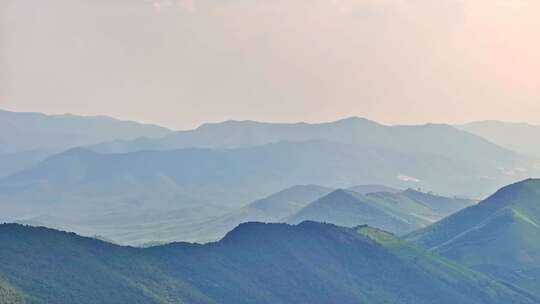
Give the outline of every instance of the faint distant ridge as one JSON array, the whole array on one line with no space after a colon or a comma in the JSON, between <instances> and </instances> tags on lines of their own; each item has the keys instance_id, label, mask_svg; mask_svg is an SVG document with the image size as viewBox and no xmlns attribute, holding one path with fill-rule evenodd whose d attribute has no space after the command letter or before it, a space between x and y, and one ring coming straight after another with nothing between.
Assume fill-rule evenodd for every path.
<instances>
[{"instance_id":1,"label":"faint distant ridge","mask_svg":"<svg viewBox=\"0 0 540 304\"><path fill-rule=\"evenodd\" d=\"M404 191L380 185L371 184L352 187L347 190L337 190L332 188L315 185L298 185L285 189L208 221L190 227L189 231L183 239L192 239L192 235L197 236L197 241L202 242L214 241L223 237L224 233L244 222L284 223L299 223L303 221L319 221L352 227L358 225L370 225L387 229L396 234L402 234L428 225L457 211L476 203L472 200L439 196L408 189ZM167 240L174 240L181 233L167 225L163 232L170 236ZM373 214L365 212L365 207L373 209ZM324 199L325 203L319 201ZM351 201L350 205L345 203ZM360 191L351 191L355 189Z\"/></svg>"},{"instance_id":2,"label":"faint distant ridge","mask_svg":"<svg viewBox=\"0 0 540 304\"><path fill-rule=\"evenodd\" d=\"M138 150L165 150L191 147L229 149L257 146L285 141L290 142L298 142L319 140L343 144L352 144L397 151L407 151L411 153L426 153L467 160L489 153L498 158L511 159L516 157L512 151L502 148L480 137L445 124L433 124L397 126L387 126L361 117L351 117L345 119L324 123L270 123L250 121L229 121L205 124L194 130L182 131L176 131L162 138L154 139L141 139L133 141L120 141L102 144L92 147L94 150L106 152L126 152Z\"/></svg>"},{"instance_id":3,"label":"faint distant ridge","mask_svg":"<svg viewBox=\"0 0 540 304\"><path fill-rule=\"evenodd\" d=\"M360 225L367 225L385 230L399 235L419 229L428 225L466 207L473 205L475 202L471 200L442 197L409 189L404 191L390 192L378 191L363 194L349 190L338 189L314 201L286 219L290 223L299 223L307 220L331 223L342 226L353 227ZM363 186L351 188L365 189Z\"/></svg>"},{"instance_id":4,"label":"faint distant ridge","mask_svg":"<svg viewBox=\"0 0 540 304\"><path fill-rule=\"evenodd\" d=\"M378 207L376 203L365 196L361 194L346 190L338 189L305 207L286 221L292 223L299 223L307 220L332 223L342 226L351 227L364 224L390 231L408 231L415 230L405 220L395 217Z\"/></svg>"},{"instance_id":5,"label":"faint distant ridge","mask_svg":"<svg viewBox=\"0 0 540 304\"><path fill-rule=\"evenodd\" d=\"M162 137L172 131L155 125L138 123L133 121L121 120L106 116L81 116L69 114L55 115L47 115L42 113L28 112L13 112L0 110L0 141L5 144L0 152L13 152L33 150L60 150L72 147L90 145L109 140L120 139L128 140L143 137Z\"/></svg>"},{"instance_id":6,"label":"faint distant ridge","mask_svg":"<svg viewBox=\"0 0 540 304\"><path fill-rule=\"evenodd\" d=\"M503 185L535 174L538 170L530 159L494 144L480 137L447 125L428 124L419 126L385 126L362 118L351 118L334 122L318 124L281 124L246 122L230 122L207 125L196 130L175 132L160 138L135 140L136 146L129 146L126 152L113 153L93 147L61 153L8 177L0 178L0 201L17 202L3 207L6 219L30 209L39 216L54 204L58 213L70 211L69 218L82 217L111 208L140 212L145 208L173 209L193 208L197 206L215 206L213 215L220 216L215 210L241 207L248 203L294 185L307 184L325 185L331 188L347 188L355 185L373 183L399 188L421 188L445 195L462 195L472 197L482 197ZM408 202L418 208L413 224L418 220L424 224L445 213L432 210L402 197L391 199ZM117 147L129 142L115 142L114 151ZM98 230L94 234L106 235ZM80 212L83 207L90 211Z\"/></svg>"},{"instance_id":7,"label":"faint distant ridge","mask_svg":"<svg viewBox=\"0 0 540 304\"><path fill-rule=\"evenodd\" d=\"M527 123L517 123L492 120L485 121L480 121L456 126L456 127L485 138L494 143L501 146L523 154L540 158L540 144L538 144L538 138L540 138L540 125L535 125Z\"/></svg>"},{"instance_id":8,"label":"faint distant ridge","mask_svg":"<svg viewBox=\"0 0 540 304\"><path fill-rule=\"evenodd\" d=\"M153 125L115 119L107 116L78 116L70 114L58 115L48 115L40 113L23 112L13 112L0 110L0 176L5 176L29 167L51 155L73 147L91 145L107 141L122 139L133 140L140 137L155 138L164 136L172 131L165 128Z\"/></svg>"},{"instance_id":9,"label":"faint distant ridge","mask_svg":"<svg viewBox=\"0 0 540 304\"><path fill-rule=\"evenodd\" d=\"M174 149L190 147L230 149L256 146L285 141L304 141L328 139L329 136L339 136L339 132L354 126L359 127L360 125L368 129L372 129L382 125L368 119L356 117L352 117L332 122L324 123L277 123L261 122L250 120L230 120L214 123L205 123L193 130L177 131L169 134L159 139L147 139L141 138L133 141L125 140L119 140L114 142L104 143L91 147L95 150L106 152L126 152L143 149ZM326 131L334 134L316 134L320 131Z\"/></svg>"},{"instance_id":10,"label":"faint distant ridge","mask_svg":"<svg viewBox=\"0 0 540 304\"><path fill-rule=\"evenodd\" d=\"M29 220L38 218L41 223L51 223L79 232L91 227L90 234L102 235L125 243L171 240L171 235L182 235L187 240L203 240L220 235L247 215L256 219L282 221L290 216L289 211L297 212L320 196L308 201L308 190L304 198L281 201L283 209L262 206L232 214L234 210L254 201L295 185L310 184L346 189L355 185L373 183L402 189L419 188L449 196L483 197L501 186L536 174L540 169L534 161L470 133L447 125L429 124L414 126L387 126L362 118L349 118L333 122L314 124L263 123L248 121L232 121L204 125L195 130L174 132L157 138L139 138L132 141L111 141L101 145L75 148L52 155L50 151L42 158L33 154L0 155L0 167L17 163L17 159L29 157L31 164L27 163L15 173L0 178L0 202L4 219ZM435 209L447 204L437 203L440 198L424 196L430 203L398 193L391 189L378 189L379 194L366 195L369 202L377 201L376 208L400 222L408 222L406 230L423 227L463 206L454 199L451 210ZM217 231L200 231L201 219L209 216L219 218L222 229ZM347 223L356 225L366 221L356 219ZM161 221L158 226L145 225L151 221ZM355 189L361 193L372 192L368 189ZM187 226L198 222L196 230ZM157 231L164 231L158 236L152 234ZM394 205L401 209L396 215ZM42 126L34 124L37 131ZM141 223L134 227L131 222Z\"/></svg>"},{"instance_id":11,"label":"faint distant ridge","mask_svg":"<svg viewBox=\"0 0 540 304\"><path fill-rule=\"evenodd\" d=\"M122 153L144 150L165 150L191 148L195 147L222 150L252 148L282 144L291 146L309 142L318 142L323 145L333 145L338 150L348 149L357 154L363 153L363 159L373 162L384 161L377 176L385 175L384 179L378 178L353 183L377 183L394 186L415 187L422 187L446 194L452 193L442 188L460 189L457 194L474 195L480 197L503 185L534 174L538 169L530 158L493 143L479 136L446 124L400 125L392 126L384 125L364 118L352 117L332 122L320 123L270 123L250 121L229 121L205 124L194 130L174 132L164 137L155 139L141 139L133 141L119 141L97 145L89 148L106 153ZM447 187L433 186L435 179L452 179L460 182L459 186L452 186L446 181ZM398 170L390 176L383 171ZM321 183L311 180L306 183ZM299 151L295 153L307 153Z\"/></svg>"}]
</instances>

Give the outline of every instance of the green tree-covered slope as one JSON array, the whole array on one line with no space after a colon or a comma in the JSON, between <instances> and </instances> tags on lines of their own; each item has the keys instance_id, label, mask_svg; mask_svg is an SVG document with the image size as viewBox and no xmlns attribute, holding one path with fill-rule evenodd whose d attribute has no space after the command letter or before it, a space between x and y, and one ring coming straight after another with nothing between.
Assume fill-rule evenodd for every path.
<instances>
[{"instance_id":1,"label":"green tree-covered slope","mask_svg":"<svg viewBox=\"0 0 540 304\"><path fill-rule=\"evenodd\" d=\"M537 303L527 295L469 271L458 269L452 264L439 263L434 267L427 267L413 259L404 259L401 251L381 243L352 229L305 221L301 225L247 223L240 225L219 242L206 245L180 243L144 249L117 246L97 240L44 228L34 228L11 224L0 226L0 275L31 298L33 303L61 304L66 303L188 303L192 304L221 303L225 304L260 303L284 304L297 303L340 303L455 304Z\"/></svg>"},{"instance_id":2,"label":"green tree-covered slope","mask_svg":"<svg viewBox=\"0 0 540 304\"><path fill-rule=\"evenodd\" d=\"M502 189L484 201L475 206L465 209L442 221L410 235L406 238L426 248L474 269L491 275L503 281L517 285L528 290L540 297L540 180L530 179L509 186Z\"/></svg>"}]
</instances>

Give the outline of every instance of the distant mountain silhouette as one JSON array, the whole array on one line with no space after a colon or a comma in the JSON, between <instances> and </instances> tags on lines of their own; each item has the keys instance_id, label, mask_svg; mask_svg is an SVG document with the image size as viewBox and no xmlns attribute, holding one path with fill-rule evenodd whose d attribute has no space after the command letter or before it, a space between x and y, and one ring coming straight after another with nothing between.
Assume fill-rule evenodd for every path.
<instances>
[{"instance_id":1,"label":"distant mountain silhouette","mask_svg":"<svg viewBox=\"0 0 540 304\"><path fill-rule=\"evenodd\" d=\"M317 220L335 224L354 226L362 224L367 224L386 229L395 233L400 234L424 227L453 213L475 203L475 201L464 199L443 197L411 190L396 192L381 192L369 193L365 196L345 190L336 191L349 193L353 198L353 203L348 206L343 206L338 195L329 195L334 189L313 185L301 185L291 187L219 216L194 220L173 220L174 217L182 218L180 211L174 212L166 211L159 214L144 218L137 218L137 224L147 228L134 228L130 231L122 231L119 241L136 240L149 240L153 238L162 242L170 242L180 239L201 242L215 241L223 237L225 233L242 223L255 221L260 222L273 223L292 222L296 223L306 220ZM363 211L362 206L367 203L381 216L377 217ZM381 190L384 186L369 185L354 187L363 189ZM396 219L400 224L396 226L384 225L388 220ZM315 202L328 195L325 199L328 206L319 206ZM298 219L294 217L304 209L313 209ZM19 221L19 223L37 225L37 222ZM63 229L73 229L69 226L53 226ZM49 222L62 222L61 220L50 219Z\"/></svg>"},{"instance_id":2,"label":"distant mountain silhouette","mask_svg":"<svg viewBox=\"0 0 540 304\"><path fill-rule=\"evenodd\" d=\"M422 154L411 154L371 147L322 141L305 142L283 142L248 148L219 150L194 148L168 151L143 151L119 154L101 154L86 149L76 148L54 156L26 170L0 180L0 202L5 220L24 220L43 216L68 219L70 223L58 222L42 222L47 226L72 230L89 235L103 235L118 241L118 236L125 241L158 241L163 238L159 235L150 235L144 239L125 239L126 231L119 232L117 228L136 222L142 224L135 227L147 231L153 226L148 220L153 219L159 222L174 213L178 216L174 221L189 223L222 215L255 200L294 185L305 184L327 185L334 188L347 188L353 185L374 183L393 186L399 188L420 187L444 194L462 194L477 197L504 182L511 182L518 176L502 174L499 167L493 167L482 161L489 157L482 157L477 161L457 161L436 155ZM419 181L403 180L402 175L415 176ZM170 223L150 230L156 231L174 224Z\"/></svg>"},{"instance_id":3,"label":"distant mountain silhouette","mask_svg":"<svg viewBox=\"0 0 540 304\"><path fill-rule=\"evenodd\" d=\"M198 218L211 218L293 185L304 184L326 185L337 188L344 188L354 185L370 183L389 184L404 188L410 185L421 184L440 193L452 193L453 188L475 193L481 189L490 189L495 181L479 177L486 172L477 171L468 162L455 163L439 157L423 155L414 156L367 147L325 142L306 142L300 143L283 142L257 147L229 150L189 149L166 151L144 151L122 154L101 154L78 148L54 156L27 170L0 180L0 203L4 219L22 219L45 215L68 218L70 222L79 222L84 227L94 227L107 218L108 228L87 231L79 229L80 225L74 226L56 222L52 227L65 228L90 235L102 235L113 238L111 229L142 219L159 211L166 216L177 209L178 221L192 222L193 211ZM424 182L420 183L400 180L400 175L404 172L419 177ZM478 175L477 179L462 179L462 172ZM141 241L159 241L159 235ZM491 174L497 174L497 169L492 169Z\"/></svg>"},{"instance_id":4,"label":"distant mountain silhouette","mask_svg":"<svg viewBox=\"0 0 540 304\"><path fill-rule=\"evenodd\" d=\"M32 113L12 112L0 110L0 176L5 176L30 166L50 155L74 147L91 145L106 141L121 139L130 140L141 137L160 137L172 132L167 129L153 125L140 124L135 122L119 120L104 116L48 115L40 113Z\"/></svg>"},{"instance_id":5,"label":"distant mountain silhouette","mask_svg":"<svg viewBox=\"0 0 540 304\"><path fill-rule=\"evenodd\" d=\"M175 132L160 138L135 140L137 147L130 146L131 142L115 142L122 146L126 144L138 151L123 153L98 153L88 148L74 148L51 156L35 165L0 179L0 204L3 220L39 224L55 228L71 230L87 235L102 235L121 242L132 243L170 240L174 232L190 241L207 240L211 235L219 236L229 229L235 221L222 222L225 229L218 234L201 231L210 229L200 223L225 216L249 203L295 185L310 184L346 189L356 185L386 185L394 189L420 188L447 196L462 195L469 197L482 197L503 185L534 174L537 170L534 161L491 143L479 137L446 125L386 126L362 118L350 118L334 122L319 124L277 124L250 122L229 122L205 125L195 130ZM21 152L14 155L0 155L0 160L6 159L10 164L0 165L11 170L25 162L17 158L25 153L33 162L45 157L39 153ZM106 123L102 126L101 119L115 125L120 122L105 118L80 118L89 120L108 136L115 136ZM80 121L78 117L52 117L26 113L30 120ZM438 210L422 220L420 226L458 209L451 206L451 210ZM95 130L62 123L52 130ZM405 201L420 207L411 197ZM37 126L34 122L26 127L34 130ZM92 147L99 150L109 144ZM368 186L359 192L371 192ZM439 203L444 209L449 204ZM22 136L25 141L33 138ZM419 213L416 218L426 217ZM116 149L101 149L110 152ZM408 227L417 227L417 222Z\"/></svg>"},{"instance_id":6,"label":"distant mountain silhouette","mask_svg":"<svg viewBox=\"0 0 540 304\"><path fill-rule=\"evenodd\" d=\"M331 223L342 226L352 227L364 224L370 225L390 231L410 231L415 229L407 221L394 216L377 207L375 203L368 198L360 194L343 190L336 190L328 195L310 204L288 219L290 223L297 223L309 220Z\"/></svg>"},{"instance_id":7,"label":"distant mountain silhouette","mask_svg":"<svg viewBox=\"0 0 540 304\"><path fill-rule=\"evenodd\" d=\"M539 142L540 134L540 126L523 123L513 123L497 121L481 121L457 126L459 128L482 137L498 145L525 155L529 155L540 159L540 146Z\"/></svg>"},{"instance_id":8,"label":"distant mountain silhouette","mask_svg":"<svg viewBox=\"0 0 540 304\"><path fill-rule=\"evenodd\" d=\"M360 225L368 225L398 234L403 234L426 226L474 203L472 200L452 199L431 195L411 190L396 193L388 192L381 192L369 193L365 195L348 190L337 190L317 200L303 208L286 220L291 223L297 223L308 220L330 223L343 226L352 227Z\"/></svg>"},{"instance_id":9,"label":"distant mountain silhouette","mask_svg":"<svg viewBox=\"0 0 540 304\"><path fill-rule=\"evenodd\" d=\"M228 121L221 123L205 124L194 130L174 132L162 138L156 139L140 139L133 141L119 141L97 145L92 149L102 152L129 152L143 150L166 150L196 147L205 148L231 149L258 146L285 141L293 142L318 141L327 141L344 144L352 144L387 149L400 152L433 154L461 160L472 159L479 159L479 155L488 156L494 161L506 161L514 159L515 155L510 151L497 146L480 137L443 124L434 124L403 126L387 126L362 118L352 117L333 122L316 124L298 123L294 124L276 123L266 123L250 121Z\"/></svg>"},{"instance_id":10,"label":"distant mountain silhouette","mask_svg":"<svg viewBox=\"0 0 540 304\"><path fill-rule=\"evenodd\" d=\"M196 239L199 241L214 241L221 238L229 231L242 223L249 222L261 222L272 223L282 222L287 217L293 214L313 201L333 191L333 189L315 185L298 185L286 189L259 200L253 202L244 207L239 208L220 216L203 222L197 225L192 225L189 230L196 234L196 238L192 237L186 239ZM170 239L178 238L179 235L186 235L184 231L177 231L170 234Z\"/></svg>"},{"instance_id":11,"label":"distant mountain silhouette","mask_svg":"<svg viewBox=\"0 0 540 304\"><path fill-rule=\"evenodd\" d=\"M492 143L481 137L444 124L433 124L406 126L387 126L362 118L354 117L333 122L315 124L301 123L292 124L280 123L265 123L250 121L228 121L221 123L206 124L194 130L174 132L162 138L154 139L141 139L133 141L117 141L91 146L93 150L104 153L122 153L145 150L164 150L194 148L216 149L222 150L266 147L280 143L298 144L309 142L325 143L329 146L333 144L340 151L347 145L355 154L364 153L363 162L368 160L380 163L381 173L372 173L372 179L360 182L364 184L376 183L399 188L423 188L447 195L457 194L478 197L482 197L494 191L501 186L535 174L540 168L535 161ZM387 169L400 169L390 178L383 179L379 178ZM433 185L435 175L440 181L445 180L446 187ZM449 175L459 180L459 185L447 180ZM312 182L307 180L298 182L299 184ZM330 163L333 158L321 160ZM351 187L343 184L339 187Z\"/></svg>"}]
</instances>

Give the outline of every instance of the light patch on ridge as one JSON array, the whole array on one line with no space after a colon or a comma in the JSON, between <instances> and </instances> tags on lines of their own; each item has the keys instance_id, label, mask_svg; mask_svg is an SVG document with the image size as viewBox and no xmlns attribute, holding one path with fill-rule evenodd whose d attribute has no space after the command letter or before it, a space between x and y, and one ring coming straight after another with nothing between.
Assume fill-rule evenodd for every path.
<instances>
[{"instance_id":1,"label":"light patch on ridge","mask_svg":"<svg viewBox=\"0 0 540 304\"><path fill-rule=\"evenodd\" d=\"M421 180L415 177L401 174L397 176L398 179L402 181L409 182L419 183Z\"/></svg>"}]
</instances>

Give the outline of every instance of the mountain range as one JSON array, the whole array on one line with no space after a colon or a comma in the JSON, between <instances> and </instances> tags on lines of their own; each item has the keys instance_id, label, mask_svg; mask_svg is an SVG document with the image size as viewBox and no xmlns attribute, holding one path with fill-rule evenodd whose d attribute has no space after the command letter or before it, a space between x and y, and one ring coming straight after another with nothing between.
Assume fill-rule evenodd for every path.
<instances>
[{"instance_id":1,"label":"mountain range","mask_svg":"<svg viewBox=\"0 0 540 304\"><path fill-rule=\"evenodd\" d=\"M151 139L152 138L104 143L92 147L93 150L106 153L121 153L144 150L171 150L191 147L206 148L231 149L260 146L284 141L293 142L318 141L327 141L345 144L353 144L399 151L420 152L458 158L470 157L472 153L481 153L489 151L497 158L501 159L514 157L511 152L502 148L497 148L492 144L480 137L445 124L433 124L402 126L389 126L359 117L352 117L332 122L311 124L307 123L269 123L250 121L230 121L205 124L193 130L173 132L161 138ZM454 143L461 143L457 147Z\"/></svg>"},{"instance_id":2,"label":"mountain range","mask_svg":"<svg viewBox=\"0 0 540 304\"><path fill-rule=\"evenodd\" d=\"M462 125L455 126L458 128L482 137L498 145L519 153L523 155L527 155L540 158L540 146L537 139L540 138L540 126L524 123L515 123L496 121L480 121Z\"/></svg>"},{"instance_id":3,"label":"mountain range","mask_svg":"<svg viewBox=\"0 0 540 304\"><path fill-rule=\"evenodd\" d=\"M309 204L285 220L290 223L299 223L307 220L330 223L342 226L351 227L363 224L379 228L392 233L400 235L417 230L475 203L471 200L454 198L446 198L409 189L401 192L378 192L363 194L348 190L337 190Z\"/></svg>"},{"instance_id":4,"label":"mountain range","mask_svg":"<svg viewBox=\"0 0 540 304\"><path fill-rule=\"evenodd\" d=\"M120 120L104 116L78 116L69 114L61 115L47 115L40 113L0 111L0 176L5 176L31 166L51 155L74 147L92 145L107 141L118 139L132 140L141 137L162 137L172 131L158 126Z\"/></svg>"},{"instance_id":5,"label":"mountain range","mask_svg":"<svg viewBox=\"0 0 540 304\"><path fill-rule=\"evenodd\" d=\"M193 148L200 148L236 151L249 148L269 147L278 144L300 145L306 143L318 143L328 146L334 146L337 151L348 150L336 160L350 162L350 154L361 154L367 170L371 170L371 163L377 164L380 172L369 172L370 180L358 181L348 185L325 184L334 187L348 187L353 185L374 183L403 188L420 187L448 195L458 194L476 197L482 197L509 183L531 176L540 169L538 161L497 145L479 136L448 125L440 124L431 124L407 126L388 126L362 118L353 117L332 122L315 124L301 123L292 124L282 123L265 123L250 121L228 121L221 123L205 124L194 130L173 132L161 138L126 141L117 141L91 146L92 150L103 153L124 153L145 150L167 150ZM321 162L337 161L327 156Z\"/></svg>"},{"instance_id":6,"label":"mountain range","mask_svg":"<svg viewBox=\"0 0 540 304\"><path fill-rule=\"evenodd\" d=\"M474 206L465 209L431 226L408 235L407 239L433 252L439 254L477 271L482 272L505 282L510 282L519 286L540 297L540 244L539 240L540 228L540 179L530 179L503 188L485 200Z\"/></svg>"},{"instance_id":7,"label":"mountain range","mask_svg":"<svg viewBox=\"0 0 540 304\"><path fill-rule=\"evenodd\" d=\"M296 185L312 184L335 190L361 185L365 189L350 189L363 195L373 192L393 193L396 189L419 188L446 196L484 197L501 186L535 174L540 169L535 160L496 145L478 136L447 125L387 126L361 118L352 118L321 124L281 124L231 121L204 125L194 130L173 132L163 128L120 121L104 117L48 116L42 114L1 112L2 123L18 132L0 131L2 140L0 170L17 171L0 179L0 220L46 226L73 231L89 236L96 235L124 243L137 244L143 242L180 240L199 241L215 240L240 223L238 219L248 219L242 212L255 220L274 221L301 220L293 218L294 214L255 215L256 211L249 203ZM384 225L387 229L399 234L422 227L458 210L429 210L403 195L397 198L387 193L384 198L369 196L369 200L386 206L382 212L401 223L399 229ZM342 224L362 224L335 217L328 221ZM42 150L47 154L77 145L84 145L43 158ZM387 204L392 200L402 201L399 205Z\"/></svg>"},{"instance_id":8,"label":"mountain range","mask_svg":"<svg viewBox=\"0 0 540 304\"><path fill-rule=\"evenodd\" d=\"M106 117L83 117L71 115L49 116L37 113L18 113L3 111L0 115L0 124L5 125L0 135L0 177L26 169L53 153L80 146L105 154L115 153L129 157L129 152L186 150L199 149L219 152L257 150L260 158L266 153L278 156L272 147L294 146L290 152L303 153L307 143L318 143L326 147L335 147L340 157L336 159L326 155L320 155L322 162L337 161L345 163L360 157L366 164L375 163L384 172L370 172L366 174L369 178L346 185L347 180L326 185L334 187L348 187L358 184L376 183L397 187L420 187L448 195L457 194L478 197L491 193L503 185L532 175L540 169L538 162L492 143L479 136L442 124L431 124L412 126L387 126L366 119L354 117L327 123L312 124L302 123L292 124L245 121L229 121L221 123L205 124L194 130L172 132L164 128L117 120ZM267 194L280 190L274 187ZM309 182L300 181L286 186Z\"/></svg>"},{"instance_id":9,"label":"mountain range","mask_svg":"<svg viewBox=\"0 0 540 304\"><path fill-rule=\"evenodd\" d=\"M365 225L348 228L306 220L298 225L245 222L229 232L219 241L203 245L192 243L174 243L147 248L125 247L52 229L11 224L0 224L0 302L5 303L206 303L351 303L467 303L474 304L521 303L533 304L540 303L540 250L538 239L540 216L540 180L529 179L503 188L485 200L415 232L399 237L383 230ZM252 204L264 210L275 205L300 207L293 202L310 199L311 192L326 196L314 202L345 195L365 200L367 196L398 195L416 199L431 197L430 206L439 206L449 200L409 189L401 192L378 192L362 194L345 190L333 190L316 186L298 186Z\"/></svg>"},{"instance_id":10,"label":"mountain range","mask_svg":"<svg viewBox=\"0 0 540 304\"><path fill-rule=\"evenodd\" d=\"M243 222L290 223L294 224L306 221L317 221L351 227L364 224L385 229L393 233L401 235L426 226L451 214L476 203L473 199L447 198L410 189L404 191L377 185L361 185L349 188L356 190L365 190L364 194L349 190L335 189L314 185L301 185L291 187L219 216L197 223L190 222L189 227L176 224L153 229L153 236L155 240L170 241L181 235L184 240L203 242L214 241L223 237L225 233ZM150 239L144 232L131 232L139 239ZM365 213L366 208L371 208L373 214ZM398 223L394 226L386 225L387 222ZM393 192L377 192L377 190L385 190Z\"/></svg>"},{"instance_id":11,"label":"mountain range","mask_svg":"<svg viewBox=\"0 0 540 304\"><path fill-rule=\"evenodd\" d=\"M166 237L165 240L171 240L175 234L183 234L185 240L193 240L201 242L210 241L215 241L221 239L226 233L242 223L249 222L257 222L276 223L283 222L287 218L312 202L335 190L331 188L315 185L297 185L283 190L248 204L246 206L238 208L224 214L203 222L197 225L191 225L189 234L175 230Z\"/></svg>"},{"instance_id":12,"label":"mountain range","mask_svg":"<svg viewBox=\"0 0 540 304\"><path fill-rule=\"evenodd\" d=\"M224 303L271 303L275 304L304 303L394 303L421 304L441 303L488 304L508 303L527 304L540 303L532 295L514 286L509 286L432 254L425 252L382 232L364 226L352 229L312 222L305 222L298 225L249 223L243 224L229 233L219 242L203 245L180 243L143 249L124 247L59 231L11 224L0 226L0 277L21 293L23 301L18 303L140 303Z\"/></svg>"},{"instance_id":13,"label":"mountain range","mask_svg":"<svg viewBox=\"0 0 540 304\"><path fill-rule=\"evenodd\" d=\"M181 240L197 242L207 242L219 240L229 231L241 223L254 221L265 222L278 222L298 223L305 220L322 221L351 227L362 224L367 224L386 229L400 235L425 226L468 206L475 204L474 200L455 198L447 198L410 189L404 191L377 185L361 185L350 188L367 191L363 194L348 190L336 190L332 188L315 185L298 185L286 189L238 208L227 211L220 215L213 215L217 208L205 205L188 207L179 209L167 209L151 208L151 201L147 208L140 208L146 212L133 212L127 204L124 211L120 206L116 210L104 208L107 212L100 213L95 209L87 214L76 216L74 212L61 215L61 205L55 205L55 213L19 218L15 222L36 226L45 226L70 231L75 231L84 235L97 237L123 244L153 244ZM366 203L376 214L365 214L362 208ZM388 221L400 223L394 227L383 224ZM369 192L368 190L387 190L393 192ZM348 205L344 205L344 197L351 200ZM28 205L28 212L35 211Z\"/></svg>"},{"instance_id":14,"label":"mountain range","mask_svg":"<svg viewBox=\"0 0 540 304\"><path fill-rule=\"evenodd\" d=\"M199 304L258 303L400 303L540 304L540 180L513 181L538 174L540 167L531 143L501 133L518 134L513 125L474 127L439 125L387 126L357 117L324 124L275 124L246 121L207 124L190 131L172 131L162 128L100 117L46 116L41 114L0 112L0 176L0 195L1 221L29 224L0 224L0 303L188 303ZM481 202L464 197L480 197L496 192ZM89 237L38 226L42 225L75 232ZM139 248L112 244L144 244ZM206 244L181 242L177 240L198 241ZM501 184L512 184L499 190L495 191Z\"/></svg>"}]
</instances>

